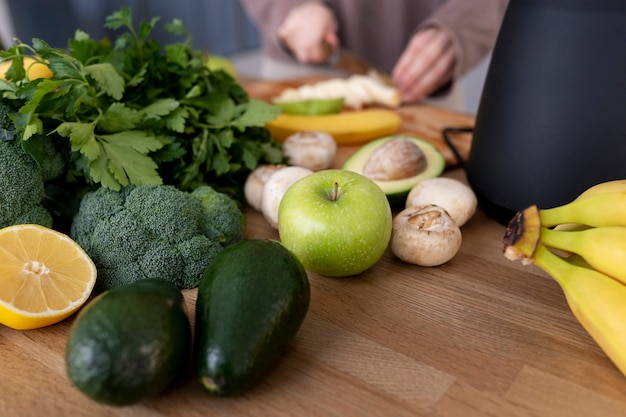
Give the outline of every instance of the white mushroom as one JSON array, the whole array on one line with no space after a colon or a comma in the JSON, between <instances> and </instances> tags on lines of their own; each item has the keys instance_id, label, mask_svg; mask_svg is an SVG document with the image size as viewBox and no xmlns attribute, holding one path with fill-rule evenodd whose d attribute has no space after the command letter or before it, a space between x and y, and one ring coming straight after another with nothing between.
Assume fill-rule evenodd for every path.
<instances>
[{"instance_id":1,"label":"white mushroom","mask_svg":"<svg viewBox=\"0 0 626 417\"><path fill-rule=\"evenodd\" d=\"M398 213L394 219L390 247L395 256L405 262L423 266L436 266L447 262L455 256L461 247L462 237L460 229L454 221L444 209L436 205L422 205L415 207L409 207Z\"/></svg>"},{"instance_id":2,"label":"white mushroom","mask_svg":"<svg viewBox=\"0 0 626 417\"><path fill-rule=\"evenodd\" d=\"M269 177L263 189L262 201L261 203L263 215L271 226L276 229L278 228L278 210L282 197L289 187L298 180L314 172L304 167L292 166L288 166L277 171Z\"/></svg>"},{"instance_id":3,"label":"white mushroom","mask_svg":"<svg viewBox=\"0 0 626 417\"><path fill-rule=\"evenodd\" d=\"M413 207L426 204L434 204L444 208L454 220L460 228L475 214L477 207L477 197L471 188L463 182L452 178L442 177L437 177L421 181L412 188L407 197L405 207Z\"/></svg>"},{"instance_id":4,"label":"white mushroom","mask_svg":"<svg viewBox=\"0 0 626 417\"><path fill-rule=\"evenodd\" d=\"M313 171L317 171L329 168L333 163L337 150L337 145L333 137L327 133L319 131L303 131L288 136L282 145L283 153L287 157L290 164L310 169Z\"/></svg>"},{"instance_id":5,"label":"white mushroom","mask_svg":"<svg viewBox=\"0 0 626 417\"><path fill-rule=\"evenodd\" d=\"M270 176L280 169L286 167L286 165L274 165L268 164L266 165L260 165L249 174L244 185L244 193L246 200L251 207L260 212L262 208L262 201L263 189Z\"/></svg>"}]
</instances>

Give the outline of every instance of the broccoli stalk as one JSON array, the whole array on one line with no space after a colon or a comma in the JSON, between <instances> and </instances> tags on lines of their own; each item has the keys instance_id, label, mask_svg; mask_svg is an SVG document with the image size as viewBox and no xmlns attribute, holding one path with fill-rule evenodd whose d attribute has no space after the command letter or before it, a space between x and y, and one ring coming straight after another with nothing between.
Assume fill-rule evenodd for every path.
<instances>
[{"instance_id":1,"label":"broccoli stalk","mask_svg":"<svg viewBox=\"0 0 626 417\"><path fill-rule=\"evenodd\" d=\"M173 283L180 288L193 288L197 286L206 267L227 245L242 239L245 226L242 213L230 197L222 198L221 194L208 187L195 195L181 190L171 185L124 186L119 192L102 187L88 193L81 200L80 207L71 225L70 235L92 258L98 269L96 291L103 291L109 288L148 278L162 279ZM215 201L210 204L197 196L214 194Z\"/></svg>"}]
</instances>

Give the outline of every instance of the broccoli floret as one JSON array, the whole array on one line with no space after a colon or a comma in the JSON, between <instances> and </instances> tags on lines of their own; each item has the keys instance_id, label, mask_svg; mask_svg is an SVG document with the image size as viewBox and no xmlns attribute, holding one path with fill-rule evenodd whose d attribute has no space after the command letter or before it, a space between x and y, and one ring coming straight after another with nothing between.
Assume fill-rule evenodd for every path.
<instances>
[{"instance_id":1,"label":"broccoli floret","mask_svg":"<svg viewBox=\"0 0 626 417\"><path fill-rule=\"evenodd\" d=\"M35 159L41 169L44 182L50 181L59 177L66 172L66 163L61 152L58 148L54 141L56 140L60 143L63 143L59 135L55 133L49 135L39 134L34 134L22 143L19 139L14 123L13 117L16 112L17 104L13 103L10 100L0 101L0 140L15 140L21 143L26 153Z\"/></svg>"},{"instance_id":2,"label":"broccoli floret","mask_svg":"<svg viewBox=\"0 0 626 417\"><path fill-rule=\"evenodd\" d=\"M0 192L2 196L0 203L0 228L15 224L34 223L52 227L53 219L46 191L46 182L59 177L66 171L66 165L62 154L48 136L35 135L23 142L15 129L13 117L16 111L10 100L0 101Z\"/></svg>"},{"instance_id":3,"label":"broccoli floret","mask_svg":"<svg viewBox=\"0 0 626 417\"><path fill-rule=\"evenodd\" d=\"M207 265L206 258L213 260L224 248L219 242L204 235L199 235L188 240L182 242L176 245L177 251L182 255L184 265L183 276L202 276ZM180 283L176 285L182 286Z\"/></svg>"},{"instance_id":4,"label":"broccoli floret","mask_svg":"<svg viewBox=\"0 0 626 417\"><path fill-rule=\"evenodd\" d=\"M48 182L61 177L66 171L67 164L61 152L55 144L54 140L59 140L59 136L55 134L48 136L41 134L37 134L32 136L26 141L24 145L27 149L29 154L35 159L41 169L44 182Z\"/></svg>"},{"instance_id":5,"label":"broccoli floret","mask_svg":"<svg viewBox=\"0 0 626 417\"><path fill-rule=\"evenodd\" d=\"M92 252L91 243L94 239L93 234L99 224L108 221L111 216L118 212L123 210L126 196L132 189L132 187L127 187L118 192L104 187L100 187L94 191L88 193L84 195L81 201L79 210L74 217L71 226L71 235L88 253Z\"/></svg>"},{"instance_id":6,"label":"broccoli floret","mask_svg":"<svg viewBox=\"0 0 626 417\"><path fill-rule=\"evenodd\" d=\"M0 196L0 228L16 224L30 223L39 224L51 228L53 223L51 214L41 205L44 198L44 183L41 170L33 158L24 152L21 146L21 140L17 137L10 140L0 140Z\"/></svg>"},{"instance_id":7,"label":"broccoli floret","mask_svg":"<svg viewBox=\"0 0 626 417\"><path fill-rule=\"evenodd\" d=\"M138 218L151 235L157 236L171 244L174 244L189 239L202 233L202 207L199 200L173 186L144 186L138 187L127 196L125 208Z\"/></svg>"},{"instance_id":8,"label":"broccoli floret","mask_svg":"<svg viewBox=\"0 0 626 417\"><path fill-rule=\"evenodd\" d=\"M209 237L216 238L224 247L243 239L246 224L246 220L236 201L231 198L226 194L218 192L211 187L206 185L198 187L191 193L202 202L204 217L204 234Z\"/></svg>"},{"instance_id":9,"label":"broccoli floret","mask_svg":"<svg viewBox=\"0 0 626 417\"><path fill-rule=\"evenodd\" d=\"M204 271L210 262L225 248L215 234L205 234L205 217L201 201L192 194L170 185L125 186L121 191L115 191L102 187L88 193L82 199L79 210L72 222L70 235L92 258L98 270L96 291L103 291L109 288L143 279L154 278L170 281L180 288L193 288L197 286Z\"/></svg>"},{"instance_id":10,"label":"broccoli floret","mask_svg":"<svg viewBox=\"0 0 626 417\"><path fill-rule=\"evenodd\" d=\"M8 105L3 102L0 102L0 140L12 140L15 136L15 132L14 123L10 116L13 112L13 109Z\"/></svg>"}]
</instances>

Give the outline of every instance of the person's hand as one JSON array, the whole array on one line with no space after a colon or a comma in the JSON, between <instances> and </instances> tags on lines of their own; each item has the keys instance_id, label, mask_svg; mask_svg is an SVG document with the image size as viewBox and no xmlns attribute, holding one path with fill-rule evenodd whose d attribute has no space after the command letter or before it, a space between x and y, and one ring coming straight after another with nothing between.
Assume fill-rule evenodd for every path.
<instances>
[{"instance_id":1,"label":"person's hand","mask_svg":"<svg viewBox=\"0 0 626 417\"><path fill-rule=\"evenodd\" d=\"M303 63L323 63L329 58L334 49L338 48L339 42L336 32L337 23L332 11L319 1L309 1L295 8L288 14L278 30L278 35L281 40L293 54L297 60Z\"/></svg>"},{"instance_id":2,"label":"person's hand","mask_svg":"<svg viewBox=\"0 0 626 417\"><path fill-rule=\"evenodd\" d=\"M451 37L444 30L434 27L430 27L417 32L412 38L401 56L392 72L392 79L398 88L403 102L415 102L423 99L452 80L456 58Z\"/></svg>"}]
</instances>

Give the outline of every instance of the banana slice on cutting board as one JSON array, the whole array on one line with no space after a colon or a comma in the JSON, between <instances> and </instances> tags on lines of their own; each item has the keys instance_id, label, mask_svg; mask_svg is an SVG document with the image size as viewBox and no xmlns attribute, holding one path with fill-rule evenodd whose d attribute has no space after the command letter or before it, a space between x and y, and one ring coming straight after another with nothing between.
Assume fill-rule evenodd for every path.
<instances>
[{"instance_id":1,"label":"banana slice on cutting board","mask_svg":"<svg viewBox=\"0 0 626 417\"><path fill-rule=\"evenodd\" d=\"M380 77L375 77L371 75L353 75L347 78L334 78L311 84L306 84L299 87L285 89L279 96L274 98L274 101L286 102L287 101L297 101L315 99L327 99L340 97L344 99L344 106L354 109L361 109L366 106L371 105L381 105L386 107L395 108L400 105L400 96L398 91L394 86L389 83L385 83Z\"/></svg>"}]
</instances>

